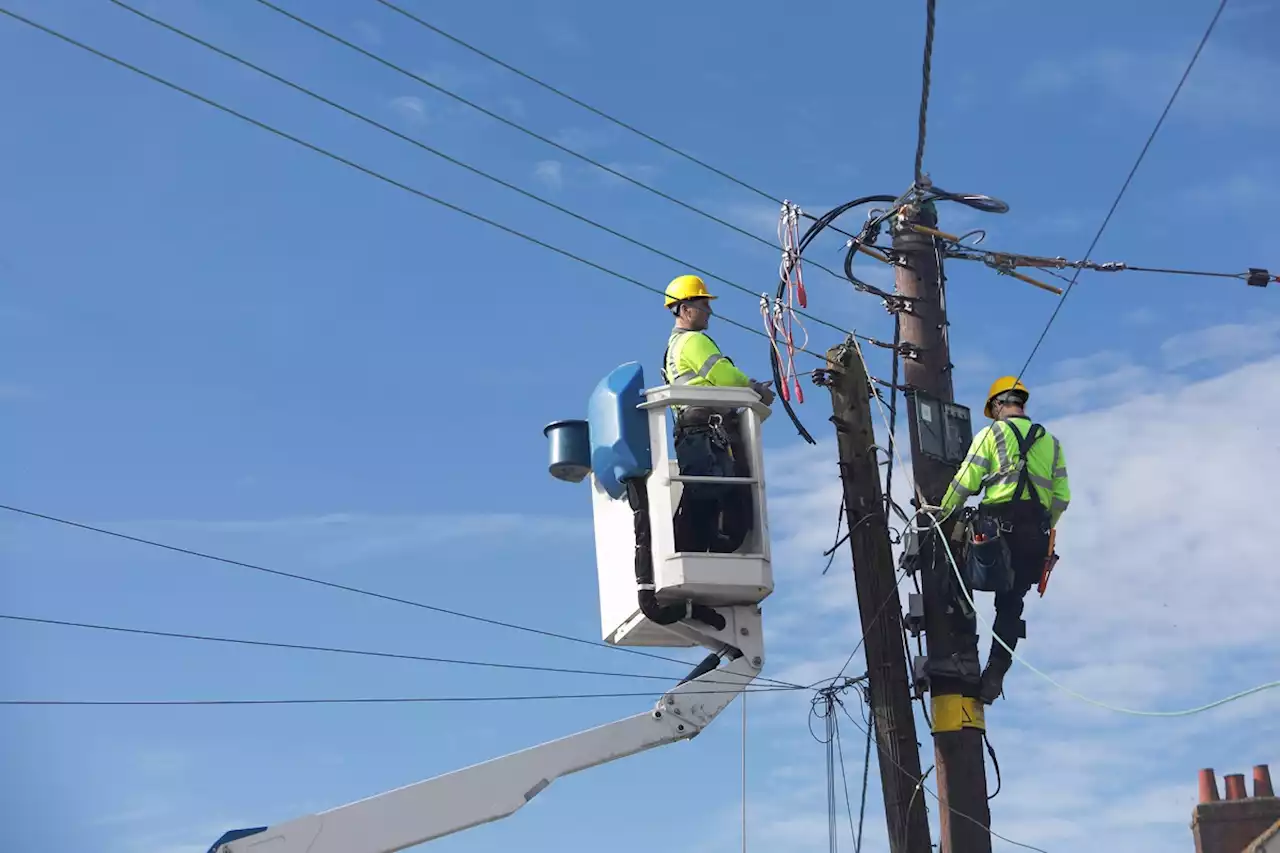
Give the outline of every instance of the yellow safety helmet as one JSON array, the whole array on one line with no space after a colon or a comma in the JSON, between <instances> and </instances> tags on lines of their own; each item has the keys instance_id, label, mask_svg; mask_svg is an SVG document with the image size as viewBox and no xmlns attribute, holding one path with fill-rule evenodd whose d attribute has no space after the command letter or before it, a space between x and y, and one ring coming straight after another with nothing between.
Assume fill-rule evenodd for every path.
<instances>
[{"instance_id":1,"label":"yellow safety helmet","mask_svg":"<svg viewBox=\"0 0 1280 853\"><path fill-rule=\"evenodd\" d=\"M1004 376L995 380L988 391L987 400L984 410L984 415L988 418L994 418L992 403L994 398L1009 391L1019 391L1029 399L1030 393L1017 376Z\"/></svg>"},{"instance_id":2,"label":"yellow safety helmet","mask_svg":"<svg viewBox=\"0 0 1280 853\"><path fill-rule=\"evenodd\" d=\"M695 275L688 274L679 276L672 280L668 285L665 291L665 307L669 308L679 302L696 298L716 299L716 297L709 293L702 279Z\"/></svg>"}]
</instances>

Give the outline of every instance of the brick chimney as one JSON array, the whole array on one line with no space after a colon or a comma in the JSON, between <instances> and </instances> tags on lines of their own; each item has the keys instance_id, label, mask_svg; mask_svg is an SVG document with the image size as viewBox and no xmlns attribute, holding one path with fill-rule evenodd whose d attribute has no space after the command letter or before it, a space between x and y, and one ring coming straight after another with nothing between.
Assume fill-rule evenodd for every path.
<instances>
[{"instance_id":1,"label":"brick chimney","mask_svg":"<svg viewBox=\"0 0 1280 853\"><path fill-rule=\"evenodd\" d=\"M1276 798L1267 764L1253 767L1253 796L1249 797L1243 773L1224 776L1225 788L1224 796L1220 798L1213 769L1201 769L1199 778L1200 802L1195 808L1191 825L1197 853L1242 853L1258 838L1280 820L1280 798Z\"/></svg>"}]
</instances>

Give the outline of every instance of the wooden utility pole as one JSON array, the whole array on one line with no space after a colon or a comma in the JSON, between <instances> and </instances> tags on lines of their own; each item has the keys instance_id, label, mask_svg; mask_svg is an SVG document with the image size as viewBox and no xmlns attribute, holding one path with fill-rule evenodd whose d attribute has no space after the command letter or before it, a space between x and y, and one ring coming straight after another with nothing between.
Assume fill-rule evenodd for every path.
<instances>
[{"instance_id":1,"label":"wooden utility pole","mask_svg":"<svg viewBox=\"0 0 1280 853\"><path fill-rule=\"evenodd\" d=\"M851 342L828 350L827 359L845 508L866 659L869 695L879 750L879 766L891 853L930 853L931 845L924 794L916 794L921 770L904 643L904 629L882 491L870 405L871 386L861 358Z\"/></svg>"},{"instance_id":2,"label":"wooden utility pole","mask_svg":"<svg viewBox=\"0 0 1280 853\"><path fill-rule=\"evenodd\" d=\"M931 702L942 853L991 853L990 823L983 748L985 726L984 709L978 697L980 673L975 618L960 592L947 552L948 538L931 532L920 532L918 562L921 572L927 652L927 676ZM899 261L896 271L896 290L905 301L905 310L900 311L901 340L915 351L904 363L913 474L926 504L938 506L958 466L940 457L937 440L922 448L921 430L945 443L956 445L956 434L947 435L953 395L941 261L934 238L915 229L917 225L935 229L937 221L932 205L908 206L893 219L893 250ZM968 446L958 449L962 457Z\"/></svg>"}]
</instances>

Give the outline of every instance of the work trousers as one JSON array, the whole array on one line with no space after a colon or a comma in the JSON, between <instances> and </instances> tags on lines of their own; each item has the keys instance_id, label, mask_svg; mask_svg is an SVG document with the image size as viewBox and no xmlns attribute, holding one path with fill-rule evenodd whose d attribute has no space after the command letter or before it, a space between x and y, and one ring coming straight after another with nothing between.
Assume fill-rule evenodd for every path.
<instances>
[{"instance_id":1,"label":"work trousers","mask_svg":"<svg viewBox=\"0 0 1280 853\"><path fill-rule=\"evenodd\" d=\"M685 483L674 519L675 549L680 552L733 553L741 547L752 528L753 506L750 488L745 484ZM675 450L680 474L690 476L749 477L749 466L735 418L726 416L723 421L721 434L707 424L681 425L678 421L675 433Z\"/></svg>"},{"instance_id":2,"label":"work trousers","mask_svg":"<svg viewBox=\"0 0 1280 853\"><path fill-rule=\"evenodd\" d=\"M995 617L993 621L993 633L1012 649L1016 647L1019 639L1026 636L1026 626L1022 618L1027 594L1040 581L1049 546L1049 519L1038 501L1018 501L1005 504L982 505L980 511L984 514L999 519L1004 527L1013 528L1003 533L1009 549L1013 574L1013 586L1009 591L995 594ZM998 659L1011 660L1010 652L993 639L989 660Z\"/></svg>"}]
</instances>

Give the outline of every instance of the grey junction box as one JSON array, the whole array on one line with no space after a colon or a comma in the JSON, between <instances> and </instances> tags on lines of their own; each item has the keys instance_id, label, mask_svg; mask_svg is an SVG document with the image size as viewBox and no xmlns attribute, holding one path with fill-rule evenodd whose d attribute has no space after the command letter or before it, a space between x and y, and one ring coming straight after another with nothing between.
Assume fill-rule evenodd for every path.
<instances>
[{"instance_id":1,"label":"grey junction box","mask_svg":"<svg viewBox=\"0 0 1280 853\"><path fill-rule=\"evenodd\" d=\"M959 404L944 402L924 392L917 390L910 393L916 412L916 424L918 444L923 454L950 464L960 464L966 457L973 435L969 409Z\"/></svg>"}]
</instances>

